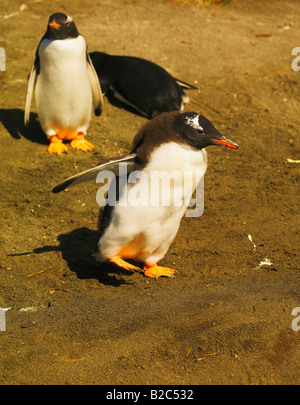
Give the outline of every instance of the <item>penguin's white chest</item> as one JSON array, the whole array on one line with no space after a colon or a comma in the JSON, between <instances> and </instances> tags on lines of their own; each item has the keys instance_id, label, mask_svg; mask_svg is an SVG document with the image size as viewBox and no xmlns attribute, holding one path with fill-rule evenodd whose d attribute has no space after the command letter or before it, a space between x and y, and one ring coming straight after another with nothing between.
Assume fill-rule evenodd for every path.
<instances>
[{"instance_id":1,"label":"penguin's white chest","mask_svg":"<svg viewBox=\"0 0 300 405\"><path fill-rule=\"evenodd\" d=\"M80 130L85 133L88 126L92 109L92 94L87 71L86 48L86 43L82 35L76 38L61 40L50 40L44 39L39 46L40 71L37 79L35 95L40 123L45 133L49 136L53 135L59 131L70 129L75 131Z\"/></svg>"},{"instance_id":2,"label":"penguin's white chest","mask_svg":"<svg viewBox=\"0 0 300 405\"><path fill-rule=\"evenodd\" d=\"M179 228L180 223L196 185L202 179L207 167L207 155L205 150L193 151L175 143L164 144L153 152L149 163L140 174L134 172L130 174L127 186L123 192L119 201L113 211L110 224L99 241L100 258L107 259L117 256L137 259L149 264L155 263L164 257ZM134 175L140 180L135 184Z\"/></svg>"}]
</instances>

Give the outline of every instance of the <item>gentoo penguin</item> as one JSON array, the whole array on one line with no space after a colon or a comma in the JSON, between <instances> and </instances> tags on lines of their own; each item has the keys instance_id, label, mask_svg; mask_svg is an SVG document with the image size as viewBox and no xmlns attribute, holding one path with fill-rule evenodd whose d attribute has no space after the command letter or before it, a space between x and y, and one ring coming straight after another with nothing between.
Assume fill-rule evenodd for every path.
<instances>
[{"instance_id":1,"label":"gentoo penguin","mask_svg":"<svg viewBox=\"0 0 300 405\"><path fill-rule=\"evenodd\" d=\"M182 88L191 89L197 88L189 84L173 78L166 70L156 64L144 59L135 57L111 55L100 52L90 52L90 56L99 78L103 93L111 94L120 101L130 106L144 116L151 119L163 112L179 111L183 111L185 103L189 102L189 99Z\"/></svg>"},{"instance_id":2,"label":"gentoo penguin","mask_svg":"<svg viewBox=\"0 0 300 405\"><path fill-rule=\"evenodd\" d=\"M70 186L93 179L103 171L116 171L116 166L125 162L129 163L128 177L122 179L123 184L114 204L105 205L100 224L100 238L98 244L98 252L94 255L98 261L109 261L128 270L142 270L138 267L123 260L130 259L144 263L144 276L156 278L162 276L172 277L174 273L173 269L162 267L156 264L165 256L178 230L180 223L198 181L203 177L207 167L207 154L205 147L212 145L222 145L235 149L239 148L237 144L224 137L207 118L194 112L180 113L176 112L162 114L147 123L136 135L131 153L127 156L111 160L96 167L76 175L64 181L55 187L52 191L57 193ZM169 195L163 187L152 187L153 177L157 172L162 176L162 180L172 180L163 184L168 186L171 192ZM147 195L146 204L133 204L134 200L129 198L135 196L138 191ZM172 197L165 205L163 200L164 196L169 197L171 193ZM197 176L185 176L185 173L199 174L197 181ZM108 196L114 183L118 183L112 181ZM140 180L135 185L134 179ZM118 193L118 187L113 189ZM162 200L156 203L161 196Z\"/></svg>"},{"instance_id":3,"label":"gentoo penguin","mask_svg":"<svg viewBox=\"0 0 300 405\"><path fill-rule=\"evenodd\" d=\"M102 93L98 77L87 52L86 40L80 35L72 18L64 13L56 13L50 16L46 32L42 38L37 48L35 61L29 77L25 108L24 122L26 127L29 121L30 108L33 91L35 86L35 95L39 122L50 143L47 151L58 155L67 151L67 147L63 144L63 140L71 141L71 147L85 151L91 150L95 147L84 138L89 124L93 105L95 115L100 116L102 109Z\"/></svg>"}]
</instances>

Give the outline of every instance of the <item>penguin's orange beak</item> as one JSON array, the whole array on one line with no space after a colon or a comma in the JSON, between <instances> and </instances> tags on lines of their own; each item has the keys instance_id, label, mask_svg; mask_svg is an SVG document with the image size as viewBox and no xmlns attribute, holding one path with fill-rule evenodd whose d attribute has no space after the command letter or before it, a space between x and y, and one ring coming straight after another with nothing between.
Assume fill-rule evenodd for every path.
<instances>
[{"instance_id":1,"label":"penguin's orange beak","mask_svg":"<svg viewBox=\"0 0 300 405\"><path fill-rule=\"evenodd\" d=\"M55 21L54 21L48 25L52 28L60 26L60 24L59 24Z\"/></svg>"},{"instance_id":2,"label":"penguin's orange beak","mask_svg":"<svg viewBox=\"0 0 300 405\"><path fill-rule=\"evenodd\" d=\"M239 147L236 143L225 139L214 139L214 141L218 142L218 143L233 149L238 149Z\"/></svg>"}]
</instances>

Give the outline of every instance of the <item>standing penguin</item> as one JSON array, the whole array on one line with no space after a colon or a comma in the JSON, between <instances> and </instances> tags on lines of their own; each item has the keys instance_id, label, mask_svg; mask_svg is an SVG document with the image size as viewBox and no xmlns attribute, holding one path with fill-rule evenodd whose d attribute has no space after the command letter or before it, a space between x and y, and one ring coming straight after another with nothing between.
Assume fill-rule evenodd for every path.
<instances>
[{"instance_id":1,"label":"standing penguin","mask_svg":"<svg viewBox=\"0 0 300 405\"><path fill-rule=\"evenodd\" d=\"M183 111L185 103L189 103L189 98L183 89L197 89L194 86L174 78L162 67L150 61L138 57L111 55L101 52L90 52L90 56L99 78L102 90L105 95L110 93L118 100L130 106L144 116L151 119L163 112L179 111Z\"/></svg>"},{"instance_id":2,"label":"standing penguin","mask_svg":"<svg viewBox=\"0 0 300 405\"><path fill-rule=\"evenodd\" d=\"M56 13L50 16L46 32L42 38L37 48L35 61L30 74L28 85L25 108L24 122L26 127L29 121L30 108L33 91L35 86L35 95L39 121L42 128L50 142L48 152L59 155L67 151L67 147L63 144L63 140L71 141L71 147L85 151L93 150L94 146L84 138L89 125L93 105L95 115L99 116L102 111L102 94L99 80L89 57L85 40L79 33L71 17L62 13Z\"/></svg>"},{"instance_id":3,"label":"standing penguin","mask_svg":"<svg viewBox=\"0 0 300 405\"><path fill-rule=\"evenodd\" d=\"M155 118L144 126L135 137L132 151L128 156L116 159L74 176L57 185L52 191L57 193L72 185L96 178L98 172L110 170L115 171L120 162L128 162L130 175L123 181L124 185L113 206L105 205L100 226L100 238L98 244L99 251L95 255L98 261L109 261L128 270L140 268L122 260L127 258L145 263L144 272L145 276L156 278L162 276L172 277L174 273L173 269L162 267L156 264L165 256L178 230L181 221L197 184L204 175L207 168L207 154L205 147L212 145L222 145L235 149L239 148L237 144L225 138L213 125L208 119L201 115L193 112L180 113L176 112L162 114ZM143 172L143 176L139 176L139 190L147 194L146 204L130 204L129 196L136 186L130 177L135 173ZM158 172L168 180L172 174L172 181L168 184L173 198L168 205L164 203L166 188L153 187L151 175ZM185 173L199 174L197 181L197 176L185 176ZM161 201L161 204L151 204L152 201Z\"/></svg>"}]
</instances>

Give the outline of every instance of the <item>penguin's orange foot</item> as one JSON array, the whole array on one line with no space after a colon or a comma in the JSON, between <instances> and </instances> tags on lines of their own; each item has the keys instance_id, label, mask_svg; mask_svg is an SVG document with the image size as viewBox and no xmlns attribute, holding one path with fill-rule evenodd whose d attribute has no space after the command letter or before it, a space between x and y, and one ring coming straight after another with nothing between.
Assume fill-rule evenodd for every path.
<instances>
[{"instance_id":1,"label":"penguin's orange foot","mask_svg":"<svg viewBox=\"0 0 300 405\"><path fill-rule=\"evenodd\" d=\"M109 260L109 261L124 269L129 271L134 270L141 271L141 269L140 268L129 263L125 261L119 257L115 257Z\"/></svg>"},{"instance_id":2,"label":"penguin's orange foot","mask_svg":"<svg viewBox=\"0 0 300 405\"><path fill-rule=\"evenodd\" d=\"M66 145L64 144L63 144L62 140L57 137L57 135L55 135L50 137L50 143L48 147L48 151L49 153L53 153L59 155L64 152L67 152L68 149Z\"/></svg>"},{"instance_id":3,"label":"penguin's orange foot","mask_svg":"<svg viewBox=\"0 0 300 405\"><path fill-rule=\"evenodd\" d=\"M78 133L73 139L71 142L71 147L75 149L79 149L85 152L95 149L93 145L85 139L83 134L82 133Z\"/></svg>"},{"instance_id":4,"label":"penguin's orange foot","mask_svg":"<svg viewBox=\"0 0 300 405\"><path fill-rule=\"evenodd\" d=\"M163 267L155 265L148 265L144 267L144 275L147 277L157 278L162 276L169 277L174 277L175 270L171 269L172 268Z\"/></svg>"}]
</instances>

